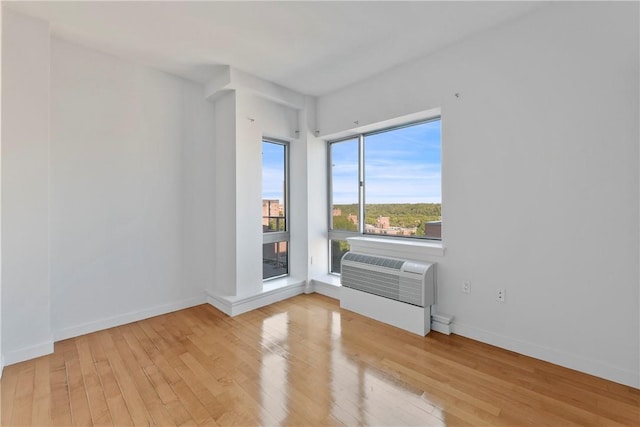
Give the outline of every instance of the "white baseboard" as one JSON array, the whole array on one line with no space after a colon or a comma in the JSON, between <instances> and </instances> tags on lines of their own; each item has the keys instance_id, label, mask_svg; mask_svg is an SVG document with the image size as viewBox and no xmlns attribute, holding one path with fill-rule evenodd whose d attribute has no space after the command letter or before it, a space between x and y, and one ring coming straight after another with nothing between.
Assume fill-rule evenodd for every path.
<instances>
[{"instance_id":1,"label":"white baseboard","mask_svg":"<svg viewBox=\"0 0 640 427\"><path fill-rule=\"evenodd\" d=\"M54 331L54 340L58 341L122 325L183 309L206 303L206 296L203 294L202 296L194 297L168 304L157 306L107 318L98 320L91 322Z\"/></svg>"},{"instance_id":2,"label":"white baseboard","mask_svg":"<svg viewBox=\"0 0 640 427\"><path fill-rule=\"evenodd\" d=\"M432 318L431 325L431 330L444 334L449 335L452 333L452 329L451 324L448 324L437 321Z\"/></svg>"},{"instance_id":3,"label":"white baseboard","mask_svg":"<svg viewBox=\"0 0 640 427\"><path fill-rule=\"evenodd\" d=\"M453 316L447 314L434 312L434 307L432 307L431 322L431 329L437 332L449 335L452 333L452 326Z\"/></svg>"},{"instance_id":4,"label":"white baseboard","mask_svg":"<svg viewBox=\"0 0 640 427\"><path fill-rule=\"evenodd\" d=\"M232 303L223 296L219 296L207 291L207 302L212 306L229 316L232 316Z\"/></svg>"},{"instance_id":5,"label":"white baseboard","mask_svg":"<svg viewBox=\"0 0 640 427\"><path fill-rule=\"evenodd\" d=\"M448 335L453 333L482 342L552 363L561 366L576 370L632 387L640 388L640 373L624 369L577 355L564 352L522 341L517 340L488 331L451 321L451 316L435 314L432 315L431 330ZM319 281L313 280L313 291L320 294L340 300L340 287Z\"/></svg>"},{"instance_id":6,"label":"white baseboard","mask_svg":"<svg viewBox=\"0 0 640 427\"><path fill-rule=\"evenodd\" d=\"M579 371L635 388L640 388L640 373L624 369L574 354L560 351L535 344L519 340L463 324L453 322L452 327L453 333L485 343L509 350L554 364Z\"/></svg>"},{"instance_id":7,"label":"white baseboard","mask_svg":"<svg viewBox=\"0 0 640 427\"><path fill-rule=\"evenodd\" d=\"M217 309L230 316L235 316L283 300L305 293L305 281L291 284L252 295L235 297L217 295L211 292L207 292L208 298L207 302Z\"/></svg>"},{"instance_id":8,"label":"white baseboard","mask_svg":"<svg viewBox=\"0 0 640 427\"><path fill-rule=\"evenodd\" d=\"M451 335L451 329L450 325L445 325L438 322L432 321L431 324L431 330L440 333L447 335Z\"/></svg>"},{"instance_id":9,"label":"white baseboard","mask_svg":"<svg viewBox=\"0 0 640 427\"><path fill-rule=\"evenodd\" d=\"M53 339L34 345L7 352L3 356L2 367L28 360L53 353L54 345Z\"/></svg>"},{"instance_id":10,"label":"white baseboard","mask_svg":"<svg viewBox=\"0 0 640 427\"><path fill-rule=\"evenodd\" d=\"M340 290L341 286L332 285L316 280L312 280L312 291L319 294L338 300L340 299Z\"/></svg>"}]
</instances>

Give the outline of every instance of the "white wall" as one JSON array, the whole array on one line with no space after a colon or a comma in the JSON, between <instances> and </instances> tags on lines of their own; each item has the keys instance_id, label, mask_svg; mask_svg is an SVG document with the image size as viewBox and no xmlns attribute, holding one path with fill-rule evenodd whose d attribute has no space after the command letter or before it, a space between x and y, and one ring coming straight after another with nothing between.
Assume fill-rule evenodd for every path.
<instances>
[{"instance_id":1,"label":"white wall","mask_svg":"<svg viewBox=\"0 0 640 427\"><path fill-rule=\"evenodd\" d=\"M215 193L216 197L215 212L215 223L219 224L216 228L215 253L216 264L215 281L208 286L207 290L215 294L236 296L236 244L235 233L237 220L236 215L236 173L235 169L236 107L235 91L230 91L215 102Z\"/></svg>"},{"instance_id":2,"label":"white wall","mask_svg":"<svg viewBox=\"0 0 640 427\"><path fill-rule=\"evenodd\" d=\"M3 14L2 128L2 350L7 364L48 353L53 349L50 321L49 252L49 208L48 203L49 181L49 66L50 44L48 23L5 10Z\"/></svg>"},{"instance_id":3,"label":"white wall","mask_svg":"<svg viewBox=\"0 0 640 427\"><path fill-rule=\"evenodd\" d=\"M216 230L216 217L215 212L217 201L215 190L215 107L202 96L202 86L183 82L182 120L183 136L182 145L182 168L183 172L182 199L184 236L183 255L184 282L203 290L214 282L217 263L215 254Z\"/></svg>"},{"instance_id":4,"label":"white wall","mask_svg":"<svg viewBox=\"0 0 640 427\"><path fill-rule=\"evenodd\" d=\"M310 191L310 186L308 170L309 166L309 148L311 144L311 139L315 137L310 129L315 126L315 99L311 97L306 97L304 108L295 111L296 117L292 119L293 140L290 145L290 165L289 172L290 202L292 208L289 217L289 227L291 238L289 248L290 276L306 282L306 292L311 292L311 275L309 231L309 204L315 190Z\"/></svg>"},{"instance_id":5,"label":"white wall","mask_svg":"<svg viewBox=\"0 0 640 427\"><path fill-rule=\"evenodd\" d=\"M262 142L263 128L269 121L259 116L261 102L253 96L240 91L236 91L236 114L235 169L236 192L235 196L236 204L236 231L235 229L237 270L236 277L236 295L242 296L256 294L262 291L262 215L261 211L262 189Z\"/></svg>"},{"instance_id":6,"label":"white wall","mask_svg":"<svg viewBox=\"0 0 640 427\"><path fill-rule=\"evenodd\" d=\"M520 20L496 28L444 50L319 99L317 120L323 136L348 130L356 119L363 125L442 106L443 144L443 233L446 252L438 267L438 311L455 315L454 332L639 388L639 260L638 91L638 3L588 3L578 2L548 6ZM495 302L496 288L507 289L505 305ZM473 282L470 295L459 292L464 279Z\"/></svg>"},{"instance_id":7,"label":"white wall","mask_svg":"<svg viewBox=\"0 0 640 427\"><path fill-rule=\"evenodd\" d=\"M307 223L307 239L309 263L308 270L309 280L327 275L329 262L329 252L327 236L328 214L328 183L326 178L327 170L327 146L324 140L317 137L316 132L317 128L316 119L316 99L308 97L305 111L300 112L306 115L306 120L302 121L301 131L307 134L303 136L306 140L306 161L304 166L306 175Z\"/></svg>"},{"instance_id":8,"label":"white wall","mask_svg":"<svg viewBox=\"0 0 640 427\"><path fill-rule=\"evenodd\" d=\"M63 338L187 306L204 301L202 281L211 280L213 273L213 185L194 181L211 179L213 175L206 160L213 158L213 107L202 98L202 86L54 38L52 46L51 112L51 260L52 324L57 339ZM203 163L194 163L194 158L201 158Z\"/></svg>"},{"instance_id":9,"label":"white wall","mask_svg":"<svg viewBox=\"0 0 640 427\"><path fill-rule=\"evenodd\" d=\"M2 215L1 202L0 204L0 377L1 379L4 365L4 358L2 350L2 249ZM3 20L2 13L3 9L0 5L0 101L2 98L2 35L3 28L2 24ZM1 167L2 151L1 136L0 138L0 199L1 201L2 189L2 169ZM1 118L2 116L2 102L0 102L0 137L2 134Z\"/></svg>"}]
</instances>

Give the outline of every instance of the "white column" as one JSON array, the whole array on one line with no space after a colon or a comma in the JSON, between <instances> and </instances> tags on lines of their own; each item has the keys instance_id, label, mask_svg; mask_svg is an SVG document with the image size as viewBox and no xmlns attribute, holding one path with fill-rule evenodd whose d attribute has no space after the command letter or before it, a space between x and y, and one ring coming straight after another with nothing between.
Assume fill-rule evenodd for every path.
<instances>
[{"instance_id":1,"label":"white column","mask_svg":"<svg viewBox=\"0 0 640 427\"><path fill-rule=\"evenodd\" d=\"M231 296L236 296L236 226L237 222L236 213L236 129L236 97L234 91L230 91L215 102L215 133L216 137L215 170L216 193L215 214L215 231L216 235L215 248L216 269L214 282L208 290L215 294Z\"/></svg>"},{"instance_id":2,"label":"white column","mask_svg":"<svg viewBox=\"0 0 640 427\"><path fill-rule=\"evenodd\" d=\"M3 9L2 123L2 234L2 343L2 349L7 365L53 352L50 310L49 255L49 116L50 44L49 27L46 22Z\"/></svg>"}]
</instances>

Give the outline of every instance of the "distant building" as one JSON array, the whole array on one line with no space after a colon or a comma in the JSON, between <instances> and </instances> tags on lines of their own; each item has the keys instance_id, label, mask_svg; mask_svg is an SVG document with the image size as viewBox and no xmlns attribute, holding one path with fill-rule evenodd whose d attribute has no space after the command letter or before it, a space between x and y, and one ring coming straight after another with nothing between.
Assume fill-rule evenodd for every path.
<instances>
[{"instance_id":1,"label":"distant building","mask_svg":"<svg viewBox=\"0 0 640 427\"><path fill-rule=\"evenodd\" d=\"M336 217L337 216L342 216L342 212L340 208L333 208L333 212L332 216Z\"/></svg>"},{"instance_id":2,"label":"distant building","mask_svg":"<svg viewBox=\"0 0 640 427\"><path fill-rule=\"evenodd\" d=\"M382 221L378 221L376 225L369 224L365 224L365 233L370 234L388 235L395 236L411 236L416 235L417 231L417 227L391 227L388 222ZM381 218L387 218L386 216Z\"/></svg>"},{"instance_id":3,"label":"distant building","mask_svg":"<svg viewBox=\"0 0 640 427\"><path fill-rule=\"evenodd\" d=\"M269 222L271 218L275 218L280 217L280 213L281 209L279 200L275 199L262 199L262 215L263 219L262 220L263 230L266 230L269 226Z\"/></svg>"},{"instance_id":4,"label":"distant building","mask_svg":"<svg viewBox=\"0 0 640 427\"><path fill-rule=\"evenodd\" d=\"M379 216L377 220L376 226L377 228L386 229L390 228L390 218L388 217Z\"/></svg>"},{"instance_id":5,"label":"distant building","mask_svg":"<svg viewBox=\"0 0 640 427\"><path fill-rule=\"evenodd\" d=\"M353 224L358 225L358 216L354 214L349 214L348 216L348 220L352 222Z\"/></svg>"},{"instance_id":6,"label":"distant building","mask_svg":"<svg viewBox=\"0 0 640 427\"><path fill-rule=\"evenodd\" d=\"M434 239L441 239L441 231L442 221L429 221L425 223L425 237L431 238Z\"/></svg>"}]
</instances>

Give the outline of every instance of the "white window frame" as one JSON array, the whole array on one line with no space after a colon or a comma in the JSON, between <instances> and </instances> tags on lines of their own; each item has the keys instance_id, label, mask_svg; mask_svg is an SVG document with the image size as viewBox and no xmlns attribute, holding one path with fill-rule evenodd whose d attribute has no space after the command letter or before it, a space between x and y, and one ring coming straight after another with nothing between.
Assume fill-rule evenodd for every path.
<instances>
[{"instance_id":1,"label":"white window frame","mask_svg":"<svg viewBox=\"0 0 640 427\"><path fill-rule=\"evenodd\" d=\"M272 243L287 242L287 273L280 275L267 278L262 277L264 282L288 276L291 263L290 238L289 226L290 216L289 177L289 167L290 153L289 155L290 146L289 142L271 138L263 137L260 143L269 143L284 146L285 152L285 157L284 161L285 165L284 178L285 182L284 189L284 201L285 207L284 212L285 230L281 231L263 232L263 245Z\"/></svg>"},{"instance_id":2,"label":"white window frame","mask_svg":"<svg viewBox=\"0 0 640 427\"><path fill-rule=\"evenodd\" d=\"M327 161L328 199L328 238L329 262L328 269L330 274L337 274L331 272L331 262L332 258L331 249L331 241L336 240L345 240L350 237L371 237L389 239L413 239L426 242L442 242L442 240L425 237L415 236L400 236L380 234L368 234L364 232L365 224L365 167L364 163L365 149L365 137L434 121L442 120L441 115L437 114L423 119L411 121L401 124L382 128L366 132L356 133L348 136L333 140L327 141ZM332 154L331 147L334 144L357 139L358 143L358 231L338 230L333 230L333 193Z\"/></svg>"}]
</instances>

